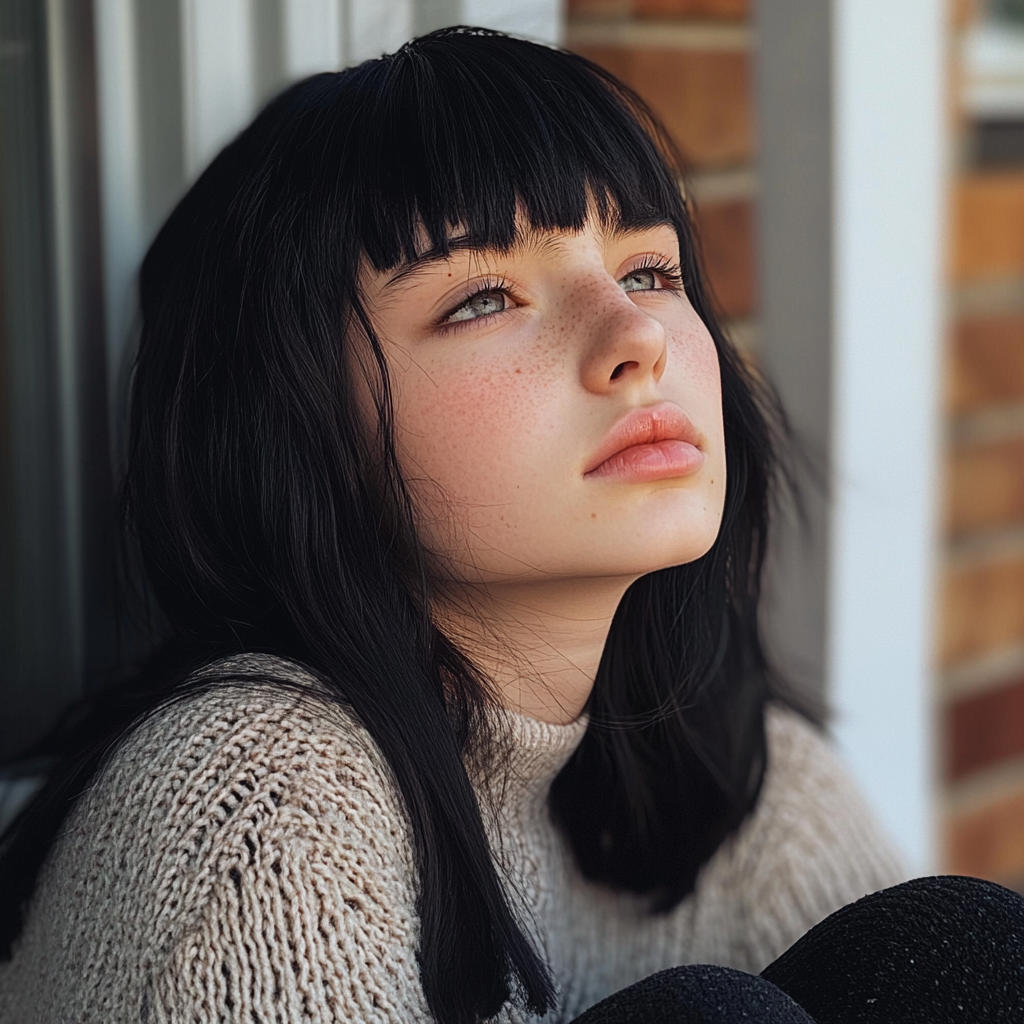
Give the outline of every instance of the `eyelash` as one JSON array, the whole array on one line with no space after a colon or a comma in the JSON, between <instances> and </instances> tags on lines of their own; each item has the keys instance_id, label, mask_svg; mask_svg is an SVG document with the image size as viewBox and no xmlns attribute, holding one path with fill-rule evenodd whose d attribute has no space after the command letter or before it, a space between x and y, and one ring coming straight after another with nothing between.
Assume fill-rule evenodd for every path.
<instances>
[{"instance_id":1,"label":"eyelash","mask_svg":"<svg viewBox=\"0 0 1024 1024\"><path fill-rule=\"evenodd\" d=\"M515 297L505 277L481 280L473 290L443 314L439 321L438 326L442 331L454 333L471 327L481 319L485 319L500 314L493 314L483 317L449 323L447 319L479 295L491 293L503 293L515 303ZM623 278L639 271L648 270L656 272L665 282L665 290L677 291L683 287L683 279L679 264L663 256L652 254L642 257L642 261L625 273Z\"/></svg>"},{"instance_id":2,"label":"eyelash","mask_svg":"<svg viewBox=\"0 0 1024 1024\"><path fill-rule=\"evenodd\" d=\"M447 322L449 317L480 295L491 293L503 293L515 303L515 297L505 277L498 278L486 278L478 282L472 291L461 299L441 316L437 326L441 331L454 333L472 327L481 319L488 319L488 317L483 317L460 321ZM489 314L492 316L500 314Z\"/></svg>"},{"instance_id":3,"label":"eyelash","mask_svg":"<svg viewBox=\"0 0 1024 1024\"><path fill-rule=\"evenodd\" d=\"M680 264L665 257L654 254L650 254L643 257L641 262L629 270L624 277L642 270L648 270L656 272L666 284L665 290L680 290L683 286L683 279Z\"/></svg>"}]
</instances>

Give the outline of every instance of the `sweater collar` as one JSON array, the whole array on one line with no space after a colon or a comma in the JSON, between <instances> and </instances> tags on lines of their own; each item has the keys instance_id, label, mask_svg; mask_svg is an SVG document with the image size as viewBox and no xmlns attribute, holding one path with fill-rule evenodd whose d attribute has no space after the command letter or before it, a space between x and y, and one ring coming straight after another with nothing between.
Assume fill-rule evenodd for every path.
<instances>
[{"instance_id":1,"label":"sweater collar","mask_svg":"<svg viewBox=\"0 0 1024 1024\"><path fill-rule=\"evenodd\" d=\"M500 753L486 777L485 786L481 787L477 773L470 767L470 773L478 789L485 788L504 801L511 797L513 803L523 806L546 800L552 783L580 744L587 729L588 717L584 714L574 721L564 725L550 724L509 709L491 709L494 716L495 736L499 743ZM321 684L298 665L264 654L244 654L223 659L195 673L197 678L212 672L237 672L241 675L272 674L283 669L286 676L317 689Z\"/></svg>"},{"instance_id":2,"label":"sweater collar","mask_svg":"<svg viewBox=\"0 0 1024 1024\"><path fill-rule=\"evenodd\" d=\"M520 809L546 802L551 784L582 742L589 721L585 714L573 722L563 725L547 723L508 709L496 712L495 733L500 753L492 763L482 787L508 811L516 807Z\"/></svg>"}]
</instances>

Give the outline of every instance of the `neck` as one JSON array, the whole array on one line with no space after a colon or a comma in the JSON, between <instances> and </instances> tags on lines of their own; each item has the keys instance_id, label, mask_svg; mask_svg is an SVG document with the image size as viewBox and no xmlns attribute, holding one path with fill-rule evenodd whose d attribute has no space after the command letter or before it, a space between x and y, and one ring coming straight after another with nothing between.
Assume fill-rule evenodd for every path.
<instances>
[{"instance_id":1,"label":"neck","mask_svg":"<svg viewBox=\"0 0 1024 1024\"><path fill-rule=\"evenodd\" d=\"M438 625L493 682L503 705L546 723L566 724L579 717L589 697L614 613L632 579L618 577L458 587L434 608Z\"/></svg>"}]
</instances>

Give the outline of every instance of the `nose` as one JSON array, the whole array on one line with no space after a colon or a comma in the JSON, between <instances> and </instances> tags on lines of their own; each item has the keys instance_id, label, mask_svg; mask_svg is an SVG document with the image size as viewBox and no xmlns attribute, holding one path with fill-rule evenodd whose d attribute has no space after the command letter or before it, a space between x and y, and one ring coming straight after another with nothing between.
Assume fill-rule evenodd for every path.
<instances>
[{"instance_id":1,"label":"nose","mask_svg":"<svg viewBox=\"0 0 1024 1024\"><path fill-rule=\"evenodd\" d=\"M667 359L666 331L663 325L634 302L617 283L610 280L604 283L602 296L592 295L589 304L589 343L584 352L581 369L582 382L589 391L599 394L659 381L664 373Z\"/></svg>"}]
</instances>

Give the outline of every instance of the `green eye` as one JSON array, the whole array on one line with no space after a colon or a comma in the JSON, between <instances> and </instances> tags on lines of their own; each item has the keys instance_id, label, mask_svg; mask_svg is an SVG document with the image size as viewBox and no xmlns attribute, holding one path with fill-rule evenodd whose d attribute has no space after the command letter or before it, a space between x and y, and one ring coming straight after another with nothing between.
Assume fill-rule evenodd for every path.
<instances>
[{"instance_id":1,"label":"green eye","mask_svg":"<svg viewBox=\"0 0 1024 1024\"><path fill-rule=\"evenodd\" d=\"M623 277L619 282L624 291L629 292L655 290L657 286L657 278L655 272L649 269L638 269Z\"/></svg>"},{"instance_id":2,"label":"green eye","mask_svg":"<svg viewBox=\"0 0 1024 1024\"><path fill-rule=\"evenodd\" d=\"M507 307L507 302L505 294L499 291L483 291L472 296L457 309L447 318L447 322L463 321L475 319L495 313L504 311Z\"/></svg>"}]
</instances>

